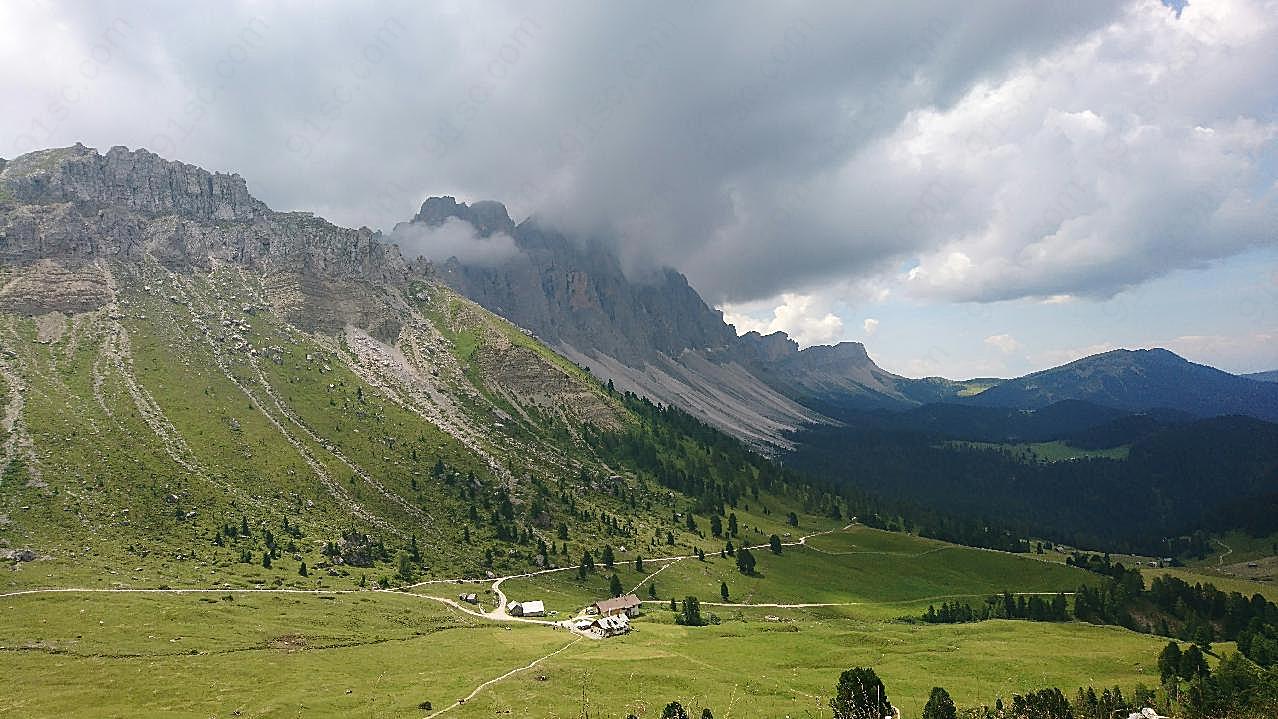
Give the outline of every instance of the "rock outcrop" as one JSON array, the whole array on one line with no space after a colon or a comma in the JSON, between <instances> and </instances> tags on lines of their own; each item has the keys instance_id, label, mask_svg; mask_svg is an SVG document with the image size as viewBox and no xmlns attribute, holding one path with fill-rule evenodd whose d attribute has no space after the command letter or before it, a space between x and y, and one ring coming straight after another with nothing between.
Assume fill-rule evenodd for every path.
<instances>
[{"instance_id":1,"label":"rock outcrop","mask_svg":"<svg viewBox=\"0 0 1278 719\"><path fill-rule=\"evenodd\" d=\"M307 213L276 213L249 193L243 178L164 159L148 151L114 147L104 155L80 145L31 153L8 161L0 169L0 263L29 269L0 290L0 308L28 315L51 311L80 312L103 306L109 297L100 262L134 263L149 256L175 272L205 271L218 264L240 265L271 278L272 298L297 321L315 329L336 330L349 321L369 328L385 325L384 301L372 286L403 285L412 273L396 247L369 229L343 229Z\"/></svg>"},{"instance_id":2,"label":"rock outcrop","mask_svg":"<svg viewBox=\"0 0 1278 719\"><path fill-rule=\"evenodd\" d=\"M469 265L443 258L431 258L441 263L441 275L446 282L474 300L554 344L601 352L631 365L655 358L659 353L674 357L687 348L722 348L735 341L735 334L722 320L721 314L706 305L681 274L665 268L637 282L628 278L613 250L600 242L570 237L531 218L516 226L501 203L486 200L468 205L449 197L427 198L412 222L436 227L453 217L470 223L482 238L499 232L511 235L520 253L499 266Z\"/></svg>"}]
</instances>

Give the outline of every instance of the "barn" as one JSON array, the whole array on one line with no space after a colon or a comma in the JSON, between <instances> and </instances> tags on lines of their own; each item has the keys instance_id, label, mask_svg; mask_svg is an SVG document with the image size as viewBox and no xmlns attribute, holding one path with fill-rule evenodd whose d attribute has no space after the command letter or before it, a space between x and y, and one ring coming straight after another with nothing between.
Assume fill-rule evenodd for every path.
<instances>
[{"instance_id":1,"label":"barn","mask_svg":"<svg viewBox=\"0 0 1278 719\"><path fill-rule=\"evenodd\" d=\"M598 601L591 605L591 609L601 617L619 615L623 615L630 618L638 616L640 612L641 601L634 593Z\"/></svg>"}]
</instances>

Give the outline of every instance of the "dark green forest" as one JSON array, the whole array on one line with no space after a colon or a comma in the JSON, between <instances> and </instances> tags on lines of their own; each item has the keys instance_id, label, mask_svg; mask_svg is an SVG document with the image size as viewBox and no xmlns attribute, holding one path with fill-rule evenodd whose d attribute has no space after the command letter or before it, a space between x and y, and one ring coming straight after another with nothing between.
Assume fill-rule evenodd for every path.
<instances>
[{"instance_id":1,"label":"dark green forest","mask_svg":"<svg viewBox=\"0 0 1278 719\"><path fill-rule=\"evenodd\" d=\"M1158 430L1131 443L1128 459L1088 458L1054 462L1034 461L1009 448L955 445L955 433L929 433L873 425L811 427L795 435L799 448L786 458L788 465L841 486L854 487L882 498L915 506L921 534L942 537L919 513L938 509L965 519L1009 528L1025 536L1040 536L1075 545L1160 555L1203 549L1204 543L1191 541L1195 531L1244 530L1258 537L1278 531L1278 425L1244 417L1229 416L1183 423L1160 424ZM1132 420L1147 430L1149 422Z\"/></svg>"}]
</instances>

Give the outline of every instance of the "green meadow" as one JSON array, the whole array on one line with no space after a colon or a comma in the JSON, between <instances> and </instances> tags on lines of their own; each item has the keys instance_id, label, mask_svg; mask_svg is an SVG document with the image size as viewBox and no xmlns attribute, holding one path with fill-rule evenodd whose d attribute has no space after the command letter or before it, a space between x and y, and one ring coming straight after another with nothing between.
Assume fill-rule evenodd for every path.
<instances>
[{"instance_id":1,"label":"green meadow","mask_svg":"<svg viewBox=\"0 0 1278 719\"><path fill-rule=\"evenodd\" d=\"M857 526L784 548L782 556L757 548L758 577L742 577L729 557L646 564L641 574L629 560L615 566L626 590L654 581L663 600L697 594L721 623L702 627L678 627L667 605L650 603L630 635L602 641L577 637L563 629L479 618L432 600L475 591L486 611L495 603L489 582L426 584L408 592L359 590L325 594L248 591L187 593L71 592L0 596L0 671L20 677L0 701L0 716L254 716L426 717L445 709L448 717L528 716L553 717L655 717L672 698L720 717L829 717L826 703L839 672L856 665L874 666L905 717L917 716L932 685L943 683L961 705L992 704L996 698L1046 686L1156 684L1151 668L1163 640L1111 627L1002 621L957 625L925 625L900 620L948 598L978 601L993 591L1069 592L1088 579L1086 572L1034 559L961 547ZM606 593L610 573L602 565L584 581L572 570L502 581L501 589L512 599L540 599L565 616ZM748 605L829 603L836 606L718 606L720 581L728 583L731 603Z\"/></svg>"}]
</instances>

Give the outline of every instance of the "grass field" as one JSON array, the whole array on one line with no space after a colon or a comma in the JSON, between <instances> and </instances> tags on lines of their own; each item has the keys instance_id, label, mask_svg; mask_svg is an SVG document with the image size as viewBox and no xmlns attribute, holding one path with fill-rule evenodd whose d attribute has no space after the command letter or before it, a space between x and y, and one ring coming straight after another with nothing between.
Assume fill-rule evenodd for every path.
<instances>
[{"instance_id":1,"label":"grass field","mask_svg":"<svg viewBox=\"0 0 1278 719\"><path fill-rule=\"evenodd\" d=\"M1 716L28 717L74 716L104 717L270 716L417 716L420 701L449 704L481 682L566 644L566 632L482 622L423 599L389 593L366 593L328 598L277 594L212 596L69 595L5 598L0 626L0 665L25 676L25 688L6 692L0 703Z\"/></svg>"},{"instance_id":2,"label":"grass field","mask_svg":"<svg viewBox=\"0 0 1278 719\"><path fill-rule=\"evenodd\" d=\"M1106 458L1123 460L1129 456L1130 445L1122 445L1117 447L1095 450L1089 450L1071 446L1062 441L1027 443L995 443L962 441L951 443L957 446L963 446L984 449L1003 449L1020 456L1026 461L1047 462L1056 462L1084 458Z\"/></svg>"},{"instance_id":3,"label":"grass field","mask_svg":"<svg viewBox=\"0 0 1278 719\"><path fill-rule=\"evenodd\" d=\"M650 561L641 575L630 561L615 567L627 590L660 568L654 579L663 598L696 594L706 603L719 602L719 581L728 581L732 603L831 603L835 606L704 606L723 622L700 628L679 627L667 607L650 603L629 636L598 642L543 625L499 622L461 612L422 595L453 599L461 592L476 591L486 611L496 603L488 582L424 584L412 593L356 591L325 595L273 592L142 593L104 592L36 594L0 597L0 671L21 677L0 700L0 716L320 716L427 716L478 690L465 704L448 709L447 717L580 717L584 701L591 717L654 716L673 698L695 708L710 707L717 717L828 717L826 702L839 672L856 665L875 666L905 717L917 716L932 685L944 683L961 705L975 705L1043 686L1155 684L1150 668L1163 640L1105 626L996 621L962 625L927 625L895 621L948 597L978 600L993 591L1071 591L1090 577L1082 571L1029 558L966 548L859 527L814 537L777 555L757 549L760 577L743 578L726 559L681 560L666 567ZM580 582L574 570L503 581L502 588L510 598L544 599L551 610L569 613L606 594L608 571L601 570Z\"/></svg>"},{"instance_id":4,"label":"grass field","mask_svg":"<svg viewBox=\"0 0 1278 719\"><path fill-rule=\"evenodd\" d=\"M6 598L0 629L0 666L11 676L23 676L0 701L1 716L229 716L425 716L420 701L441 709L481 684L567 646L563 652L488 687L449 716L580 717L583 691L592 716L621 717L628 711L652 718L670 698L713 709L717 717L829 716L824 703L839 672L853 665L875 665L904 716L915 716L939 676L961 704L975 704L1031 688L1098 681L1127 686L1154 681L1147 676L1160 641L1114 628L1008 622L937 626L862 620L832 609L766 610L783 621L767 621L762 610L737 611L720 625L697 628L676 627L667 611L652 610L629 636L600 643L541 626L488 623L414 596L365 591L328 598L303 595L174 596L109 594Z\"/></svg>"},{"instance_id":5,"label":"grass field","mask_svg":"<svg viewBox=\"0 0 1278 719\"><path fill-rule=\"evenodd\" d=\"M1006 590L1024 592L1071 592L1097 577L1084 571L999 552L969 548L854 525L846 531L812 537L805 546L785 547L778 557L765 548L753 550L757 563L757 575L749 578L737 572L734 558L709 555L706 561L684 560L662 570L660 564L649 562L644 575L635 572L632 563L616 566L624 588L638 587L641 598L648 598L646 576L660 569L653 579L659 599L694 595L705 601L720 602L720 582L728 584L731 603L842 603L863 607L861 614L890 618L922 612L928 604L954 599L980 600L992 593ZM548 608L563 611L577 609L606 594L610 574L602 570L582 582L573 571L509 580L502 587L510 597L545 599Z\"/></svg>"},{"instance_id":6,"label":"grass field","mask_svg":"<svg viewBox=\"0 0 1278 719\"><path fill-rule=\"evenodd\" d=\"M1139 566L1148 584L1153 577L1163 575L1176 577L1190 584L1211 584L1225 592L1237 592L1247 597L1260 594L1270 601L1278 601L1278 579L1275 574L1278 564L1273 557L1262 557L1257 559L1258 569L1252 571L1246 567L1246 562L1219 565L1215 559L1191 564L1183 567L1151 567L1147 565L1154 557L1112 554L1111 559L1126 566ZM1032 558L1055 564L1063 564L1068 554L1059 551L1038 555L1026 555ZM1233 560L1232 555L1226 558Z\"/></svg>"}]
</instances>

